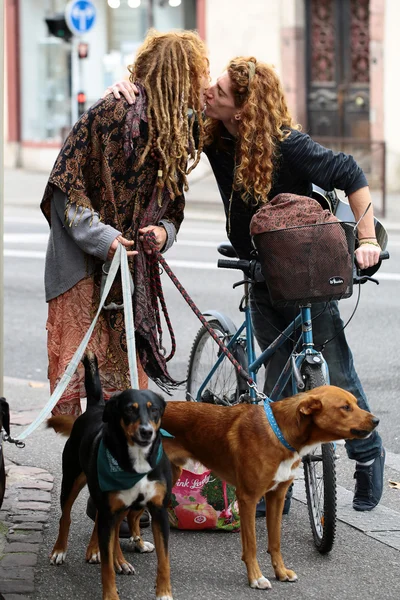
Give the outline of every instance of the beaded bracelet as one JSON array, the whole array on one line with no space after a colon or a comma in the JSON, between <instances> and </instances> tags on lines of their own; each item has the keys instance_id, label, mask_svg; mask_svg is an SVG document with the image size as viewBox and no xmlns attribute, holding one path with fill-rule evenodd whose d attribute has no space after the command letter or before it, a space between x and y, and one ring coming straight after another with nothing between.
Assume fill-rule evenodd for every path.
<instances>
[{"instance_id":1,"label":"beaded bracelet","mask_svg":"<svg viewBox=\"0 0 400 600\"><path fill-rule=\"evenodd\" d=\"M369 244L367 245L372 245L380 248L380 247L379 243L373 241L369 241L365 240L366 241L359 241L359 246Z\"/></svg>"}]
</instances>

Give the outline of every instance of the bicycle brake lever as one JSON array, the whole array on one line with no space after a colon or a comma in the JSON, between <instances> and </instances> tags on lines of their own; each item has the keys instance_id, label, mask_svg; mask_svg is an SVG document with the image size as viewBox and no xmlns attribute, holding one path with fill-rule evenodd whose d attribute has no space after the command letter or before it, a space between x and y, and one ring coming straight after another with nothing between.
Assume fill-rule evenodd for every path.
<instances>
[{"instance_id":1,"label":"bicycle brake lever","mask_svg":"<svg viewBox=\"0 0 400 600\"><path fill-rule=\"evenodd\" d=\"M241 286L239 285L244 285L244 284L249 281L247 280L241 280L241 281L234 283L232 287L233 287L234 290L235 288Z\"/></svg>"},{"instance_id":2,"label":"bicycle brake lever","mask_svg":"<svg viewBox=\"0 0 400 600\"><path fill-rule=\"evenodd\" d=\"M366 275L361 275L363 276L355 276L353 279L353 283L358 283L362 284L368 281L374 282L375 284L379 285L380 282L376 279Z\"/></svg>"}]
</instances>

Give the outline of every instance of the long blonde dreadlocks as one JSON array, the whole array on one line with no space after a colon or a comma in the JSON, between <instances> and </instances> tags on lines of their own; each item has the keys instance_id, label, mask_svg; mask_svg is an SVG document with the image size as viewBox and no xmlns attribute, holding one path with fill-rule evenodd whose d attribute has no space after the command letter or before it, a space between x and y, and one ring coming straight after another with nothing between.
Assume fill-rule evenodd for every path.
<instances>
[{"instance_id":1,"label":"long blonde dreadlocks","mask_svg":"<svg viewBox=\"0 0 400 600\"><path fill-rule=\"evenodd\" d=\"M258 62L254 57L238 57L230 60L227 70L236 107L240 109L239 134L236 145L236 163L234 189L239 190L244 201L252 201L255 205L267 202L272 185L272 179L278 144L290 134L289 129L301 129L293 120L287 105L282 85L273 66L262 62ZM217 137L222 122L208 117L205 124L205 144L210 144Z\"/></svg>"},{"instance_id":2,"label":"long blonde dreadlocks","mask_svg":"<svg viewBox=\"0 0 400 600\"><path fill-rule=\"evenodd\" d=\"M190 31L161 33L151 30L139 50L134 63L128 67L131 82L140 81L145 88L148 102L147 111L149 132L147 144L140 159L142 165L154 144L159 157L160 165L157 183L160 193L165 185L173 198L181 194L182 186L188 190L187 176L198 163L203 146L203 123L202 112L204 108L204 100L202 90L204 79L208 73L208 61L205 45L197 33ZM197 150L192 130L196 120L198 124L198 137ZM188 168L188 158L192 159L192 164ZM193 112L189 119L190 108Z\"/></svg>"}]
</instances>

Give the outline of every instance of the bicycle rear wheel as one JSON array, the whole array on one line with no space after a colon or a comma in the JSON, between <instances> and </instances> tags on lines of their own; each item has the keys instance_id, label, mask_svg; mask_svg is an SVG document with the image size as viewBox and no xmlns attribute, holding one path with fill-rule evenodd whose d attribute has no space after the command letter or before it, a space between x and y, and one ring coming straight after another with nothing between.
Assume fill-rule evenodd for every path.
<instances>
[{"instance_id":1,"label":"bicycle rear wheel","mask_svg":"<svg viewBox=\"0 0 400 600\"><path fill-rule=\"evenodd\" d=\"M303 462L308 512L315 546L319 552L323 554L327 553L332 549L336 532L336 516L337 510L335 452L333 443L327 443L319 446L311 453L303 457ZM302 373L307 390L326 384L320 365L316 366L305 363L302 369Z\"/></svg>"},{"instance_id":2,"label":"bicycle rear wheel","mask_svg":"<svg viewBox=\"0 0 400 600\"><path fill-rule=\"evenodd\" d=\"M187 380L187 399L200 401L227 406L237 404L241 394L247 390L247 383L239 374L229 359L225 357L198 398L198 391L218 359L222 351L205 326L202 326L196 336L190 353ZM234 332L227 331L218 320L214 319L208 322L223 344L227 346ZM241 341L236 341L230 350L235 358L243 368L247 368L247 355Z\"/></svg>"}]
</instances>

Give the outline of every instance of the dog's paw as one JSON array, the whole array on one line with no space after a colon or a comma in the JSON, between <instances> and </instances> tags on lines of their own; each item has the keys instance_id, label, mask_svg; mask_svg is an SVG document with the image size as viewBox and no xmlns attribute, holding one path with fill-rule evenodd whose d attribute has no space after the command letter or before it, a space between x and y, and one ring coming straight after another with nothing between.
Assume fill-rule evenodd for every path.
<instances>
[{"instance_id":1,"label":"dog's paw","mask_svg":"<svg viewBox=\"0 0 400 600\"><path fill-rule=\"evenodd\" d=\"M298 578L295 572L291 570L287 569L283 570L285 571L276 574L276 578L280 581L282 582L286 581L290 582L294 582L298 580Z\"/></svg>"},{"instance_id":2,"label":"dog's paw","mask_svg":"<svg viewBox=\"0 0 400 600\"><path fill-rule=\"evenodd\" d=\"M269 580L263 576L261 576L261 577L257 579L250 582L250 587L253 589L271 589L271 584Z\"/></svg>"},{"instance_id":3,"label":"dog's paw","mask_svg":"<svg viewBox=\"0 0 400 600\"><path fill-rule=\"evenodd\" d=\"M134 546L133 547L135 552L144 553L149 553L154 551L155 547L151 542L144 541L141 537L132 537L129 539L129 543Z\"/></svg>"},{"instance_id":4,"label":"dog's paw","mask_svg":"<svg viewBox=\"0 0 400 600\"><path fill-rule=\"evenodd\" d=\"M66 555L66 551L53 550L53 551L50 555L50 564L55 565L60 565L64 563L65 561Z\"/></svg>"},{"instance_id":5,"label":"dog's paw","mask_svg":"<svg viewBox=\"0 0 400 600\"><path fill-rule=\"evenodd\" d=\"M133 566L133 565L126 561L124 557L118 558L114 558L114 566L116 573L126 575L131 575L135 574L135 570Z\"/></svg>"},{"instance_id":6,"label":"dog's paw","mask_svg":"<svg viewBox=\"0 0 400 600\"><path fill-rule=\"evenodd\" d=\"M156 598L156 600L173 600L173 599L172 595L157 595Z\"/></svg>"},{"instance_id":7,"label":"dog's paw","mask_svg":"<svg viewBox=\"0 0 400 600\"><path fill-rule=\"evenodd\" d=\"M88 562L90 564L100 564L101 560L100 557L100 553L99 551L97 552L89 553L88 551L86 554L86 562Z\"/></svg>"}]
</instances>

